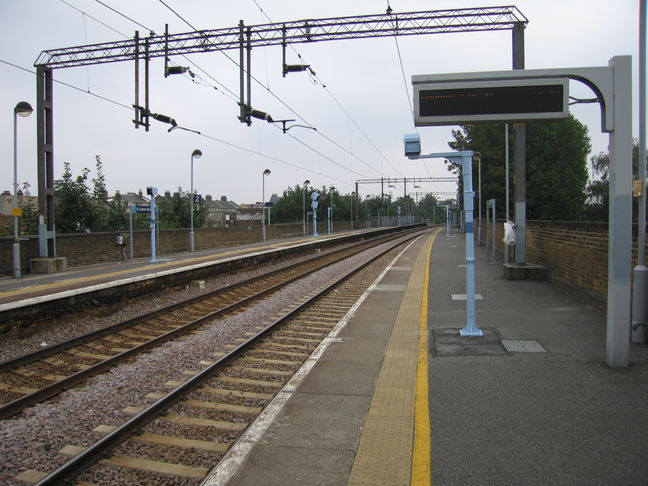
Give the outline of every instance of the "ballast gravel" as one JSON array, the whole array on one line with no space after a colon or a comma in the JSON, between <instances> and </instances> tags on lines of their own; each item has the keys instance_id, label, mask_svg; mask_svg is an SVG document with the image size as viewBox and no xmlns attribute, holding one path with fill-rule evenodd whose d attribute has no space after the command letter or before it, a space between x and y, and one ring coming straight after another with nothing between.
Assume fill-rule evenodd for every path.
<instances>
[{"instance_id":1,"label":"ballast gravel","mask_svg":"<svg viewBox=\"0 0 648 486\"><path fill-rule=\"evenodd\" d=\"M185 381L184 370L200 370L205 367L199 361L214 361L214 353L226 351L226 346L271 317L277 316L292 303L301 299L313 289L322 287L355 264L366 260L380 251L383 245L328 267L286 287L248 310L230 316L186 339L166 343L126 364L114 368L106 373L90 379L85 386L70 390L47 402L25 410L17 417L0 422L0 477L4 485L17 486L26 484L14 478L28 468L49 473L67 461L67 457L58 452L67 445L88 446L97 441L100 435L92 430L99 425L119 426L131 417L123 410L129 406L144 407L152 401L145 396L150 393L167 393L167 381ZM106 318L97 317L70 319L56 325L56 331L42 329L26 339L2 344L2 359L27 353L42 341L59 341L153 309L224 285L238 277L231 276L208 283L204 291L191 287L175 294L146 298ZM119 481L119 474L103 466L93 471L92 480L99 484L126 484ZM173 424L158 424L154 428L171 430L187 426ZM233 437L227 433L217 433L218 440L229 442ZM252 386L249 391L271 393L275 391ZM179 480L173 484L198 484ZM145 476L149 482L155 474ZM106 471L104 479L98 471Z\"/></svg>"}]
</instances>

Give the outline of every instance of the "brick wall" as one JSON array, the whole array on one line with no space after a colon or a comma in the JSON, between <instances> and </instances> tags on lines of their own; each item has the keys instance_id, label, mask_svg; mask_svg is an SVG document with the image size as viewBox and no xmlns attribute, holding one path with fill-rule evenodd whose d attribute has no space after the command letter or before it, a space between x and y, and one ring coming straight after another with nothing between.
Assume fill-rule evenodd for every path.
<instances>
[{"instance_id":1,"label":"brick wall","mask_svg":"<svg viewBox=\"0 0 648 486\"><path fill-rule=\"evenodd\" d=\"M596 304L604 305L607 299L607 266L608 244L608 223L586 222L527 221L527 241L526 245L527 261L544 265L549 268L549 278L553 282L570 289L579 296L584 297ZM496 226L496 246L500 260L504 252L503 237L503 220L498 220ZM633 229L633 268L637 262L637 225ZM485 245L486 233L486 224L484 218L482 229L482 240ZM513 261L513 249L511 249L511 261ZM648 261L648 250L645 257Z\"/></svg>"},{"instance_id":2,"label":"brick wall","mask_svg":"<svg viewBox=\"0 0 648 486\"><path fill-rule=\"evenodd\" d=\"M116 245L116 237L127 232L107 232L105 233L85 233L57 235L56 239L57 255L67 258L68 267L119 261L129 256L129 244L127 238L125 246ZM262 224L253 224L248 226L239 226L224 228L198 228L194 229L195 250L241 245L262 241ZM163 255L189 251L189 229L184 229L160 230L157 245L158 255ZM266 226L266 236L268 240L303 236L303 225L298 224L275 224ZM21 267L24 274L29 272L30 260L39 256L39 244L37 235L21 238ZM13 275L12 237L0 237L0 275ZM150 230L133 231L134 254L135 258L150 256ZM335 222L335 232L350 230L350 222ZM318 233L327 234L326 222L318 223ZM309 225L309 232L312 232L312 225Z\"/></svg>"}]
</instances>

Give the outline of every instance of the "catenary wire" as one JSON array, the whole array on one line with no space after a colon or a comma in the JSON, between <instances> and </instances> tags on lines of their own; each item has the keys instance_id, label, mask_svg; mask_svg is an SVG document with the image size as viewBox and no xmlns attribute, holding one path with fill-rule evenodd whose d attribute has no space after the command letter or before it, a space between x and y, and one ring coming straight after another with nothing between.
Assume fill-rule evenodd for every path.
<instances>
[{"instance_id":1,"label":"catenary wire","mask_svg":"<svg viewBox=\"0 0 648 486\"><path fill-rule=\"evenodd\" d=\"M265 85L257 78L253 74L249 73L251 78L292 113L308 126L312 128L316 128L283 100L270 89L270 87ZM381 173L379 171L368 163L357 156L341 145L334 141L319 130L316 132L325 139L374 171ZM159 0L162 4L170 10L191 28L195 31L199 31L195 27L177 12L167 5L163 0ZM240 68L239 63L228 55L223 51L218 51L220 52L235 65ZM268 18L265 12L264 15Z\"/></svg>"},{"instance_id":2,"label":"catenary wire","mask_svg":"<svg viewBox=\"0 0 648 486\"><path fill-rule=\"evenodd\" d=\"M268 154L245 147L210 135L202 132L195 132L197 135L229 146L271 160L317 175L323 175L328 178L337 182L348 184L348 182L313 170ZM128 110L132 112L132 106L128 105L98 94L87 91L81 88L53 78L53 82L62 85L80 92L97 98ZM36 76L36 72L32 70L2 59L0 59L0 63L2 63ZM349 169L342 167L346 170L350 170Z\"/></svg>"},{"instance_id":3,"label":"catenary wire","mask_svg":"<svg viewBox=\"0 0 648 486\"><path fill-rule=\"evenodd\" d=\"M309 70L309 75L313 78L315 83L319 83L330 97L371 145L381 157L384 160L398 173L402 175L400 171L384 154L373 141L351 116L341 103L333 94L328 87L313 70ZM274 22L265 12L256 0L252 0L253 2L269 22ZM289 46L293 52L297 55L301 62L305 62L304 61L302 56L291 43ZM340 148L354 157L354 154L342 146L335 144ZM379 171L371 166L371 168L382 175L382 171ZM300 117L304 122L308 123L304 119Z\"/></svg>"}]
</instances>

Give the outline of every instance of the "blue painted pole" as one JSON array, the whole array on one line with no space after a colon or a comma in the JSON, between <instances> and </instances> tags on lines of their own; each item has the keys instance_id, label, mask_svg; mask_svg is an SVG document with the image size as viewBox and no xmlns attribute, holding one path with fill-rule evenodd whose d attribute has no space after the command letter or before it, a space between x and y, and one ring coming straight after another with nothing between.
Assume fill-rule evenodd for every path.
<instances>
[{"instance_id":1,"label":"blue painted pole","mask_svg":"<svg viewBox=\"0 0 648 486\"><path fill-rule=\"evenodd\" d=\"M158 262L157 258L156 241L156 229L157 217L155 197L157 194L157 189L153 188L151 196L150 209L151 209L150 216L150 227L151 233L150 237L151 247L151 257L150 262L154 263Z\"/></svg>"},{"instance_id":2,"label":"blue painted pole","mask_svg":"<svg viewBox=\"0 0 648 486\"><path fill-rule=\"evenodd\" d=\"M438 153L422 155L408 154L408 158L412 159L435 158L445 158L462 165L464 193L465 229L466 247L466 289L467 321L466 325L460 332L460 336L478 337L483 336L483 332L476 326L475 297L475 268L474 245L474 224L473 220L474 202L474 196L472 182L472 151L463 151L459 152ZM445 210L449 211L447 205Z\"/></svg>"},{"instance_id":3,"label":"blue painted pole","mask_svg":"<svg viewBox=\"0 0 648 486\"><path fill-rule=\"evenodd\" d=\"M461 152L461 159L463 179L464 197L465 237L466 247L466 261L467 309L467 323L464 329L460 330L460 336L467 336L476 337L483 336L483 332L476 326L475 299L475 268L474 245L474 221L473 217L474 207L474 194L472 186L472 151Z\"/></svg>"}]
</instances>

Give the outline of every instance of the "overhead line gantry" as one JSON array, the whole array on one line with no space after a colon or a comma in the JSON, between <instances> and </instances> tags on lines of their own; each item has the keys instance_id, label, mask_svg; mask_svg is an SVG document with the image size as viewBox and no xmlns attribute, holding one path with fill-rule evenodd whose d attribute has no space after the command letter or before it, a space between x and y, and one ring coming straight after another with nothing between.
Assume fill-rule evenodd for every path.
<instances>
[{"instance_id":1,"label":"overhead line gantry","mask_svg":"<svg viewBox=\"0 0 648 486\"><path fill-rule=\"evenodd\" d=\"M168 62L171 56L239 49L240 55L240 122L251 124L251 118L267 114L251 108L251 51L253 47L281 45L284 51L288 44L309 43L324 41L412 35L507 30L513 31L514 57L523 45L523 31L529 20L514 6L501 6L413 12L303 20L246 26L242 20L237 27L193 31L179 34L169 34L166 28L164 34L151 33L142 37L136 32L133 39L42 51L35 63L37 74L37 136L39 211L39 254L41 258L56 256L54 212L53 111L53 70L57 69L125 61L135 61L135 127L143 126L148 129L149 117L168 123L174 121L170 117L151 113L148 100L149 63L151 59L165 57L165 75L169 74ZM139 60L144 60L145 92L144 107L139 104ZM283 73L291 71L287 65L284 60ZM265 120L272 121L268 115Z\"/></svg>"}]
</instances>

